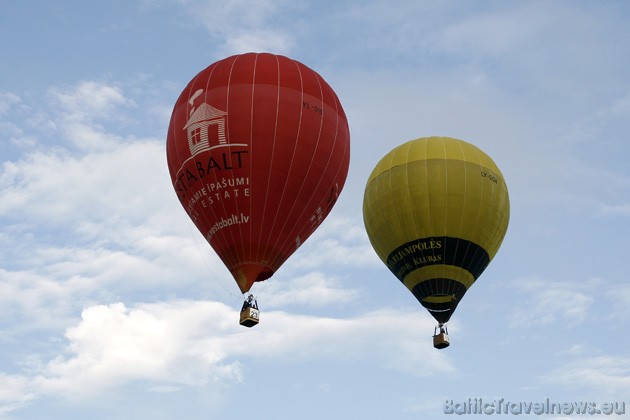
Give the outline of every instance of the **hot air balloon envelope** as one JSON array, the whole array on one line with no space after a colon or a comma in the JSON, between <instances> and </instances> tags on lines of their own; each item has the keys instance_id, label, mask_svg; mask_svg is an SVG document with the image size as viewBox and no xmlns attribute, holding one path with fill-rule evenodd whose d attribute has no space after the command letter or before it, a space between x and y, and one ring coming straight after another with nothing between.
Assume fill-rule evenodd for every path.
<instances>
[{"instance_id":1,"label":"hot air balloon envelope","mask_svg":"<svg viewBox=\"0 0 630 420\"><path fill-rule=\"evenodd\" d=\"M447 322L468 289L482 273L497 252L506 232L509 218L509 196L503 176L491 158L474 145L460 140L444 137L429 137L410 141L392 150L378 163L368 179L363 202L364 223L371 243L378 255L391 271L413 294L440 324Z\"/></svg>"},{"instance_id":2,"label":"hot air balloon envelope","mask_svg":"<svg viewBox=\"0 0 630 420\"><path fill-rule=\"evenodd\" d=\"M335 92L318 74L301 63L282 56L264 53L250 53L229 57L212 64L192 79L175 104L170 123L167 140L167 159L173 186L184 209L233 275L243 293L247 292L254 282L268 279L280 266L315 230L329 213L344 185L349 164L349 130L345 114Z\"/></svg>"}]
</instances>

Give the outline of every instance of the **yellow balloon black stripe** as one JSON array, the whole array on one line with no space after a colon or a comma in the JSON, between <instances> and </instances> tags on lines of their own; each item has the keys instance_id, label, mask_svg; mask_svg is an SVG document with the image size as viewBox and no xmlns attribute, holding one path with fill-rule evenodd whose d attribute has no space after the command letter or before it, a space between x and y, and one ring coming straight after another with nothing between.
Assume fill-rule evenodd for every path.
<instances>
[{"instance_id":1,"label":"yellow balloon black stripe","mask_svg":"<svg viewBox=\"0 0 630 420\"><path fill-rule=\"evenodd\" d=\"M465 285L454 280L442 278L433 278L418 284L410 291L439 323L447 323L467 290ZM430 297L438 297L437 301L433 301Z\"/></svg>"},{"instance_id":2,"label":"yellow balloon black stripe","mask_svg":"<svg viewBox=\"0 0 630 420\"><path fill-rule=\"evenodd\" d=\"M463 239L444 236L423 238L408 242L400 246L390 253L386 261L388 268L403 284L406 277L415 270L432 265L448 265L458 267L470 273L474 280L478 278L489 264L490 260L489 254L480 246L470 241ZM422 281L411 288L411 292L416 298L431 314L439 323L446 323L467 291L467 285L455 279L443 278L429 278Z\"/></svg>"},{"instance_id":3,"label":"yellow balloon black stripe","mask_svg":"<svg viewBox=\"0 0 630 420\"><path fill-rule=\"evenodd\" d=\"M422 267L435 264L450 265L462 268L471 273L474 279L478 278L488 265L490 261L489 255L482 247L468 240L443 236L423 238L408 242L400 246L389 254L386 263L391 272L402 281L411 272Z\"/></svg>"}]
</instances>

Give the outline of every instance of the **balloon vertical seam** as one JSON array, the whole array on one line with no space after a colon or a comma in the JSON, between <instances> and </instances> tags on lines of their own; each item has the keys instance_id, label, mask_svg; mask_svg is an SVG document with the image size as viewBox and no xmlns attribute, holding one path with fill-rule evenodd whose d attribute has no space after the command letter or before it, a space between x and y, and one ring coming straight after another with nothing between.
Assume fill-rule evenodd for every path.
<instances>
[{"instance_id":1,"label":"balloon vertical seam","mask_svg":"<svg viewBox=\"0 0 630 420\"><path fill-rule=\"evenodd\" d=\"M306 172L302 178L301 185L295 197L299 197L302 192L316 156L320 141L324 119L323 94L321 84L319 82L319 78L316 77L320 90L320 96L322 100L322 116L320 119L319 132L318 130L317 140ZM288 221L289 221L298 202L296 199L293 203L286 216L283 224L278 232L279 234L274 245L278 247L278 242L283 235L282 234L286 227ZM313 196L312 194L310 199L306 203L302 203L302 210L297 219L299 220L301 215L308 209L308 205L311 201ZM277 249L284 249L287 242L293 240L292 235L287 234L283 243ZM291 227L288 233L293 233L298 222ZM314 189L315 192L322 179L321 177ZM304 98L304 88L302 82L302 98Z\"/></svg>"},{"instance_id":2,"label":"balloon vertical seam","mask_svg":"<svg viewBox=\"0 0 630 420\"><path fill-rule=\"evenodd\" d=\"M274 158L276 151L276 143L278 131L278 126L280 102L281 82L281 67L279 59L276 55L275 58L276 62L277 78L276 112L275 114L274 133L272 142L271 153L271 158L269 163L270 167L268 172L268 176L266 184L265 197L263 201L263 209L260 222L263 223L266 217L267 209L267 200L269 195L269 191L271 183L271 176L273 169ZM256 254L256 258L260 260L260 246L262 242L262 235L263 231L262 227L259 231L258 242Z\"/></svg>"},{"instance_id":3,"label":"balloon vertical seam","mask_svg":"<svg viewBox=\"0 0 630 420\"><path fill-rule=\"evenodd\" d=\"M290 177L292 171L295 155L298 145L302 124L303 109L302 104L304 97L303 79L300 67L295 61L292 61L293 65L297 68L300 79L301 95L301 99L299 105L300 110L299 114L299 118L297 131L295 137L295 141L293 145L293 151L292 151L290 164L280 197L279 203L283 203L286 191L286 190ZM280 213L280 206L278 206L274 218L273 222L271 226L270 232L274 232L277 220ZM268 258L267 254L268 250L265 250L265 254L263 254L263 260L266 260ZM277 245L277 241L273 245Z\"/></svg>"}]
</instances>

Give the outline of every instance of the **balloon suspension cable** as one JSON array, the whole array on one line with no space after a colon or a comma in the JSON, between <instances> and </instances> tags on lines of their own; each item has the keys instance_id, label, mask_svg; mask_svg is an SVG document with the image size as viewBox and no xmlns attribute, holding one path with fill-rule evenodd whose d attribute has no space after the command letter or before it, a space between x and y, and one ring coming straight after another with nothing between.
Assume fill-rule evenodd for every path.
<instances>
[{"instance_id":1,"label":"balloon suspension cable","mask_svg":"<svg viewBox=\"0 0 630 420\"><path fill-rule=\"evenodd\" d=\"M236 294L229 288L224 283L217 275L213 269L211 264L206 255L202 250L199 243L198 233L191 228L195 225L191 222L187 224L191 237L200 256L204 264L215 281L232 299L236 299L239 296Z\"/></svg>"}]
</instances>

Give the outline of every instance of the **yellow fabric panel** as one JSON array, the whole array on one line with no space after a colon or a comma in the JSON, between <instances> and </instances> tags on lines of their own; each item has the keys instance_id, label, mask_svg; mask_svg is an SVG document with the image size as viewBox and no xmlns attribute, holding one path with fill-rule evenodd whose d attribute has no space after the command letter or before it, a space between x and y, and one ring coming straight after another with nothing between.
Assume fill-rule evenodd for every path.
<instances>
[{"instance_id":1,"label":"yellow fabric panel","mask_svg":"<svg viewBox=\"0 0 630 420\"><path fill-rule=\"evenodd\" d=\"M455 266L442 264L440 265L433 265L421 268L416 270L411 273L404 279L404 284L410 291L417 285L422 282L435 277L452 279L464 285L468 289L473 284L475 280L471 274L465 270Z\"/></svg>"},{"instance_id":2,"label":"yellow fabric panel","mask_svg":"<svg viewBox=\"0 0 630 420\"><path fill-rule=\"evenodd\" d=\"M406 164L412 161L416 161L436 159L443 159L462 160L476 163L490 169L496 173L501 173L492 159L477 147L464 141L447 137L428 137L409 141L395 148L382 159L377 165L371 174L368 183L374 178L393 167Z\"/></svg>"},{"instance_id":3,"label":"yellow fabric panel","mask_svg":"<svg viewBox=\"0 0 630 420\"><path fill-rule=\"evenodd\" d=\"M449 303L453 300L452 296L430 296L424 299L424 301L428 303Z\"/></svg>"}]
</instances>

